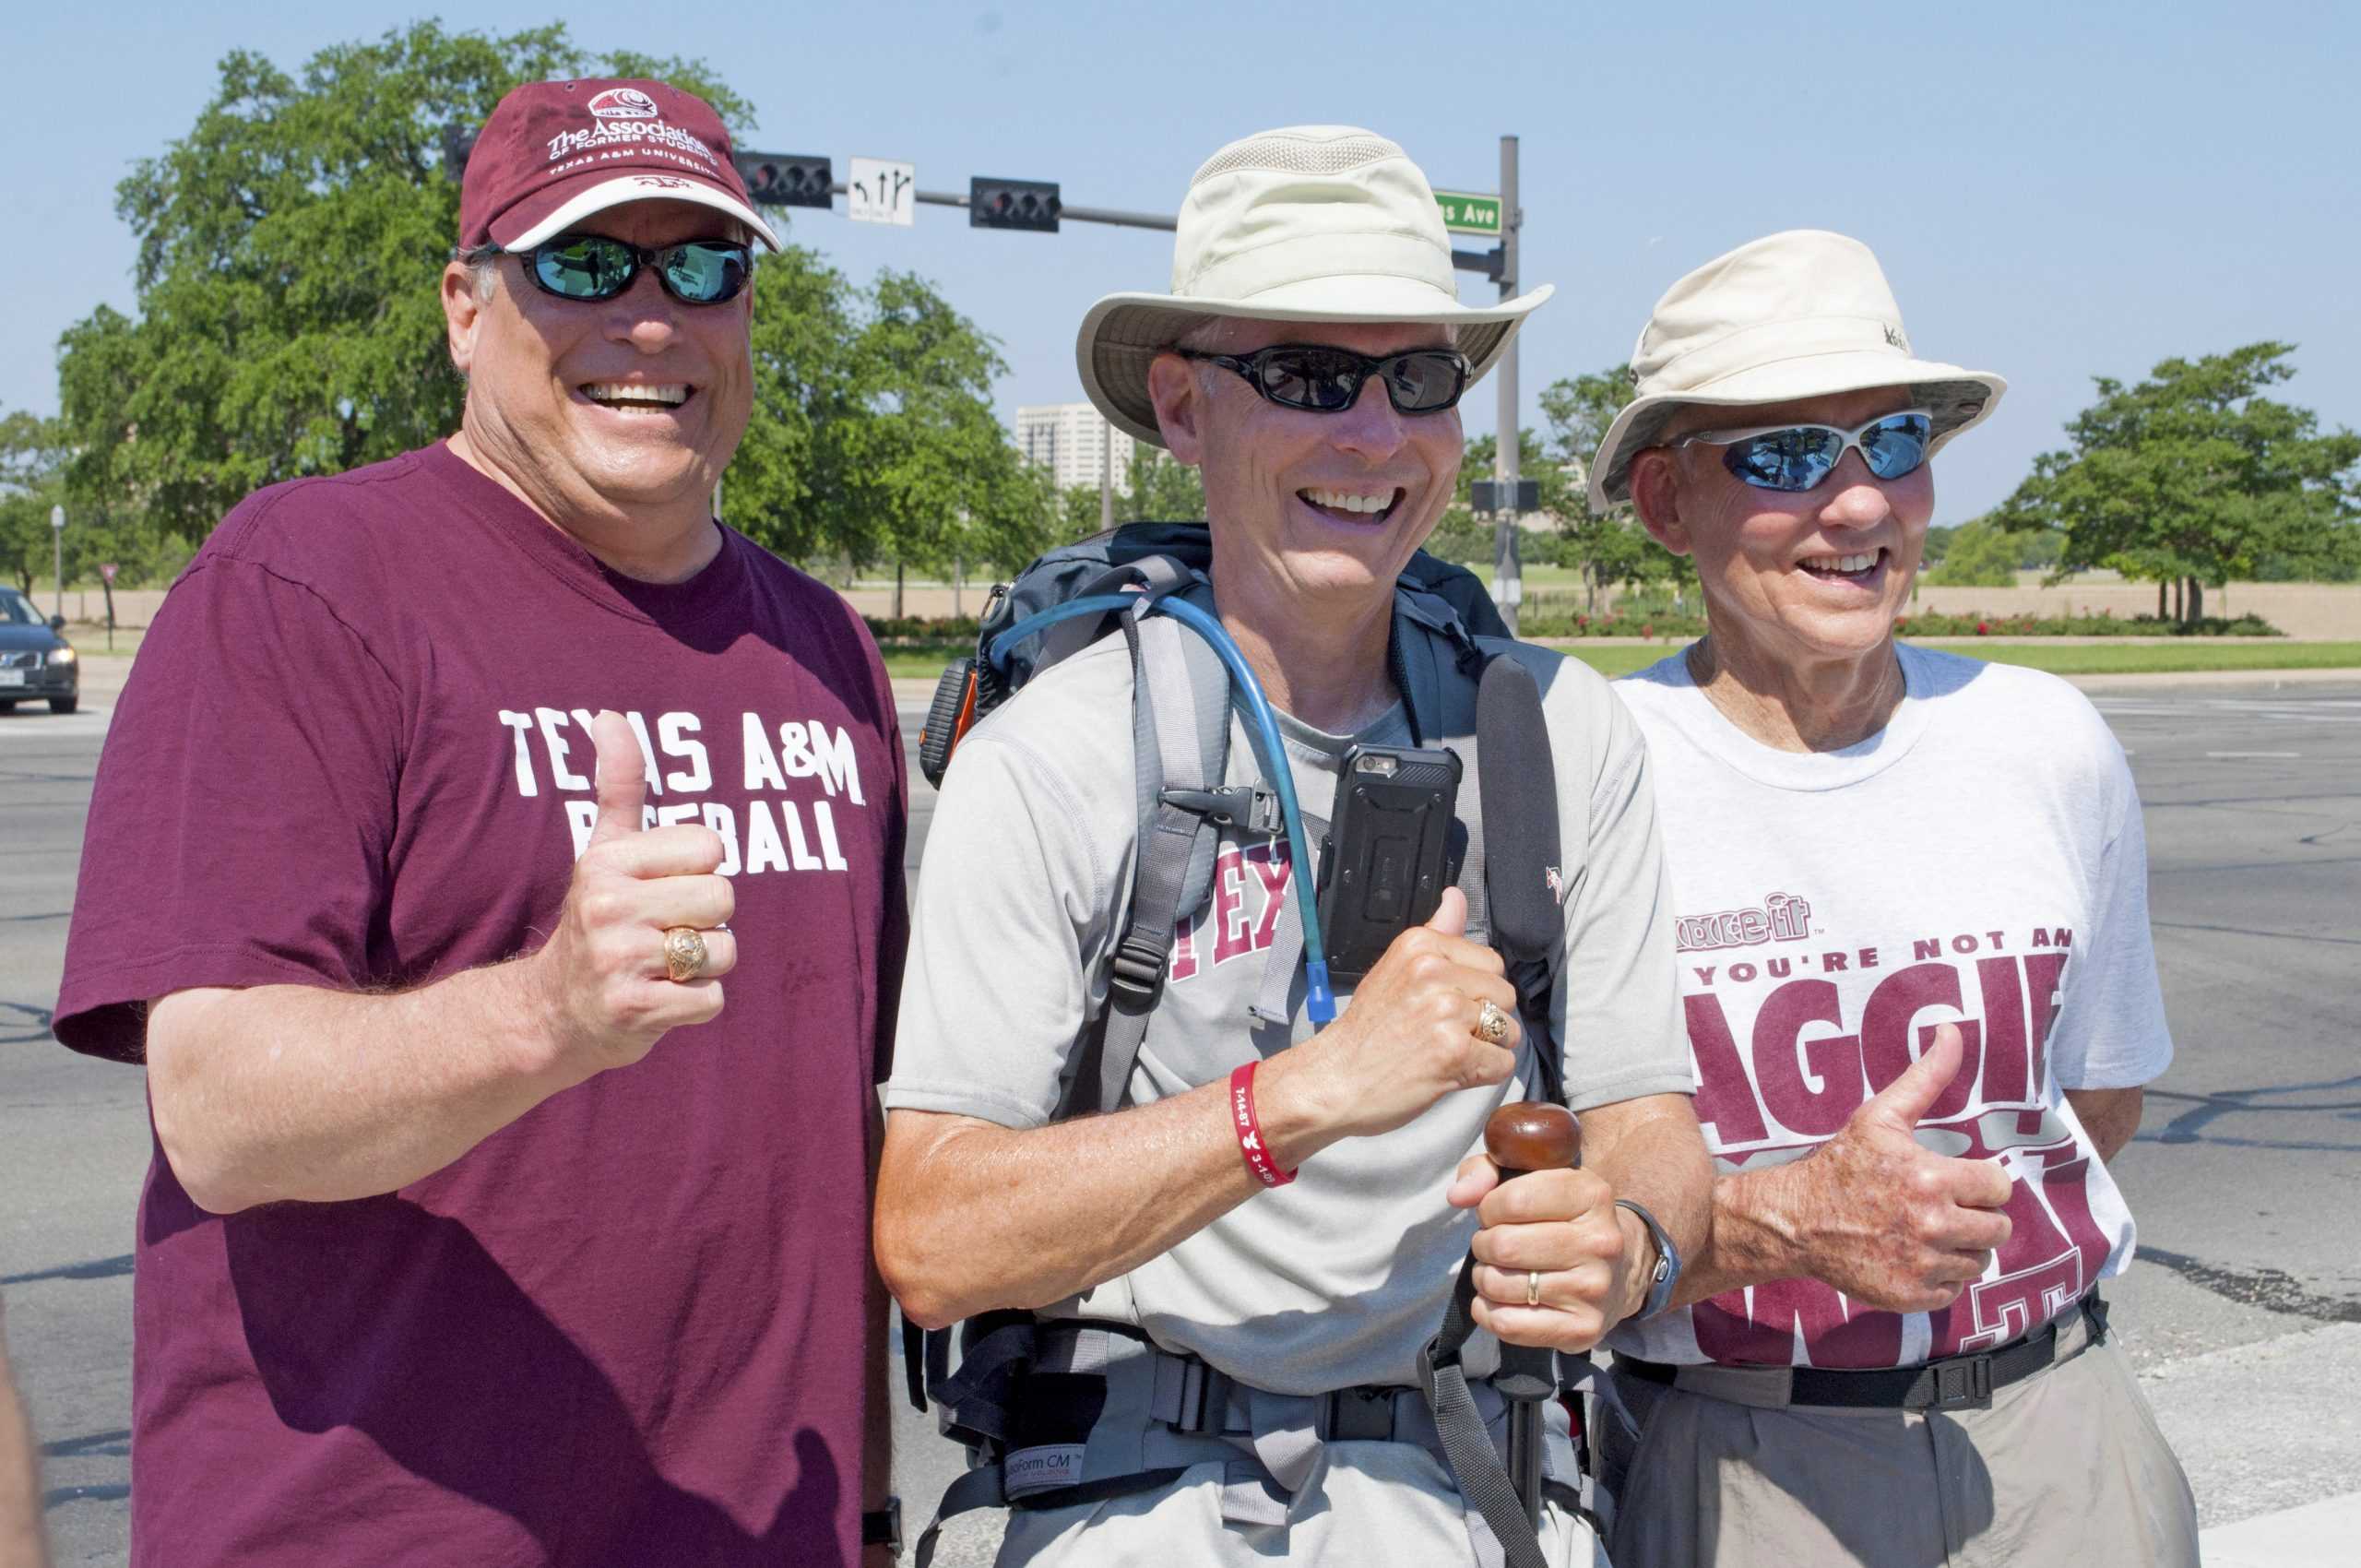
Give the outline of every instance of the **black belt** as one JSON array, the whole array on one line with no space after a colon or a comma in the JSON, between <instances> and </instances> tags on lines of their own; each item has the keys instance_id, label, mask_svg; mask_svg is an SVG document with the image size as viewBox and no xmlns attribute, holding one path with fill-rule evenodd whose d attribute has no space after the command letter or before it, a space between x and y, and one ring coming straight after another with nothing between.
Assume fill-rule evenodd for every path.
<instances>
[{"instance_id":1,"label":"black belt","mask_svg":"<svg viewBox=\"0 0 2361 1568\"><path fill-rule=\"evenodd\" d=\"M2034 1333L1987 1353L1949 1359L1912 1367L1869 1370L1793 1369L1786 1404L1801 1407L1944 1410L1988 1406L1994 1392L2049 1368L2057 1360L2058 1319ZM1674 1385L1683 1368L1616 1355L1617 1370L1655 1384ZM2094 1290L2082 1297L2077 1308L2090 1324L2090 1344L2105 1343L2107 1310Z\"/></svg>"}]
</instances>

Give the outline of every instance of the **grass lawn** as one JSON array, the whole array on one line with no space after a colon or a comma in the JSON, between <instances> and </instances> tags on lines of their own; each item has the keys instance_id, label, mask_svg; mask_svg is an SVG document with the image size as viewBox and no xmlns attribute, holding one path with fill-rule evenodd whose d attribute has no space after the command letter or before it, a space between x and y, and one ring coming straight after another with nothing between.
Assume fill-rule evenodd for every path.
<instances>
[{"instance_id":1,"label":"grass lawn","mask_svg":"<svg viewBox=\"0 0 2361 1568\"><path fill-rule=\"evenodd\" d=\"M2063 675L2345 668L2361 671L2361 642L2295 642L2283 639L2192 639L2166 644L2051 643L1972 638L1931 640L1926 645L1992 661L2023 665ZM1548 644L1582 659L1608 677L1628 673L1656 662L1679 645L1672 640L1637 646L1570 639ZM934 678L950 659L970 651L971 645L963 643L887 649L884 656L890 675L900 678Z\"/></svg>"},{"instance_id":2,"label":"grass lawn","mask_svg":"<svg viewBox=\"0 0 2361 1568\"><path fill-rule=\"evenodd\" d=\"M2291 642L2281 639L2213 639L2167 644L2056 644L1977 638L1931 641L1926 645L1987 660L2024 666L2063 675L2246 671L2258 671L2323 668L2361 670L2361 642ZM1610 677L1624 674L1654 663L1670 650L1672 645L1587 647L1576 640L1551 644Z\"/></svg>"},{"instance_id":3,"label":"grass lawn","mask_svg":"<svg viewBox=\"0 0 2361 1568\"><path fill-rule=\"evenodd\" d=\"M2051 644L2040 641L2002 642L1993 639L1929 639L1926 646L1994 661L2022 665L2063 675L2239 671L2265 671L2303 669L2361 669L2361 642L2297 642L2275 638L2197 639L2118 646L2106 643Z\"/></svg>"}]
</instances>

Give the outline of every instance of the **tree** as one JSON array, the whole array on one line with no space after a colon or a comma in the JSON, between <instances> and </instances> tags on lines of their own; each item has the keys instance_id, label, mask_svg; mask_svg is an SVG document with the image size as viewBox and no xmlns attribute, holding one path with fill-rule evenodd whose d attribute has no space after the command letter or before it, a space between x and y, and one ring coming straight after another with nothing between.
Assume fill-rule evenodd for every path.
<instances>
[{"instance_id":1,"label":"tree","mask_svg":"<svg viewBox=\"0 0 2361 1568\"><path fill-rule=\"evenodd\" d=\"M1179 521L1205 519L1207 513L1201 475L1196 468L1180 463L1162 448L1135 444L1124 485L1112 495L1113 521L1118 525L1139 521ZM1097 485L1068 486L1059 497L1058 537L1062 540L1082 539L1100 530L1102 512L1100 492Z\"/></svg>"},{"instance_id":2,"label":"tree","mask_svg":"<svg viewBox=\"0 0 2361 1568\"><path fill-rule=\"evenodd\" d=\"M1692 563L1668 552L1648 536L1628 502L1616 504L1601 516L1590 512L1587 496L1589 465L1609 427L1631 396L1631 381L1628 365L1619 364L1601 371L1560 379L1545 387L1539 400L1549 427L1549 447L1557 465L1568 470L1569 509L1560 514L1561 532L1568 537L1568 562L1583 569L1592 608L1598 589L1610 582L1627 586L1668 579L1678 591L1695 582Z\"/></svg>"},{"instance_id":3,"label":"tree","mask_svg":"<svg viewBox=\"0 0 2361 1568\"><path fill-rule=\"evenodd\" d=\"M2192 624L2202 616L2202 587L2252 576L2261 562L2334 576L2361 556L2361 436L2344 429L2322 435L2313 412L2261 396L2262 389L2291 378L2293 345L2267 340L2197 360L2168 359L2135 386L2094 377L2099 399L2066 426L2071 445L2037 457L2032 473L1995 515L2007 528L2061 529L2060 573L2104 565L2138 579L2186 581L2185 620Z\"/></svg>"},{"instance_id":4,"label":"tree","mask_svg":"<svg viewBox=\"0 0 2361 1568\"><path fill-rule=\"evenodd\" d=\"M480 124L508 89L525 80L596 74L663 77L705 97L737 135L751 126L751 106L699 62L579 50L561 24L500 37L446 31L430 20L319 52L295 75L242 50L219 62L218 90L188 133L119 184L117 209L138 239L136 315L101 307L65 333L60 355L61 404L74 450L66 482L77 497L139 514L159 532L199 540L241 496L263 484L371 463L434 441L457 428L464 388L447 361L436 281L456 235L458 187L443 167L443 132L455 124ZM753 324L757 377L753 419L723 487L729 520L784 553L928 558L966 548L1019 549L1043 512L991 416L989 384L1004 368L992 343L919 279L891 273L858 289L811 250L793 247L757 267Z\"/></svg>"},{"instance_id":5,"label":"tree","mask_svg":"<svg viewBox=\"0 0 2361 1568\"><path fill-rule=\"evenodd\" d=\"M2016 582L2017 559L2023 552L2022 536L2012 536L2004 529L1987 518L1980 517L1949 531L1942 560L1926 577L1930 586L2012 587Z\"/></svg>"},{"instance_id":6,"label":"tree","mask_svg":"<svg viewBox=\"0 0 2361 1568\"><path fill-rule=\"evenodd\" d=\"M19 410L0 418L0 569L30 596L38 574L47 575L53 563L53 539L49 518L52 506L64 499L61 469L65 461L60 423Z\"/></svg>"}]
</instances>

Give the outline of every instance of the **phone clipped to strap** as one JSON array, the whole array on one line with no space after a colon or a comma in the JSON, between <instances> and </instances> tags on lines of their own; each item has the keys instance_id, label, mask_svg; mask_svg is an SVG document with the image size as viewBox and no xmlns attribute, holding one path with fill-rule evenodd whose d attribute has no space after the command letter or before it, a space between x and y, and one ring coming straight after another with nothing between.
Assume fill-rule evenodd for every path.
<instances>
[{"instance_id":1,"label":"phone clipped to strap","mask_svg":"<svg viewBox=\"0 0 2361 1568\"><path fill-rule=\"evenodd\" d=\"M1332 974L1350 977L1367 973L1400 932L1432 918L1444 888L1453 883L1465 841L1453 814L1463 768L1457 754L1448 750L1357 744L1347 752L1340 773L1333 815L1319 870L1319 917Z\"/></svg>"}]
</instances>

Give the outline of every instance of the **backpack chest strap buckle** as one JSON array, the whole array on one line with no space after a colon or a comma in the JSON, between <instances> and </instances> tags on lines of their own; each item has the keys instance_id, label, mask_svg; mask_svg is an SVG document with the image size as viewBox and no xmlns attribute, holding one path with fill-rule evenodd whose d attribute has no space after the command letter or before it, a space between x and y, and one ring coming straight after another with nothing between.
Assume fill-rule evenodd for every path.
<instances>
[{"instance_id":1,"label":"backpack chest strap buckle","mask_svg":"<svg viewBox=\"0 0 2361 1568\"><path fill-rule=\"evenodd\" d=\"M1259 786L1241 786L1220 790L1205 790L1172 788L1163 790L1160 797L1164 804L1202 817L1215 824L1261 835L1275 835L1284 827L1277 794Z\"/></svg>"}]
</instances>

